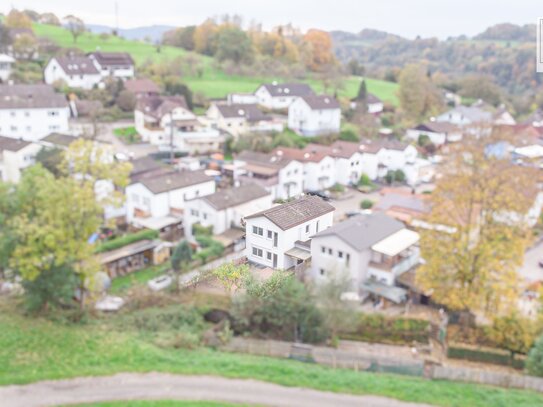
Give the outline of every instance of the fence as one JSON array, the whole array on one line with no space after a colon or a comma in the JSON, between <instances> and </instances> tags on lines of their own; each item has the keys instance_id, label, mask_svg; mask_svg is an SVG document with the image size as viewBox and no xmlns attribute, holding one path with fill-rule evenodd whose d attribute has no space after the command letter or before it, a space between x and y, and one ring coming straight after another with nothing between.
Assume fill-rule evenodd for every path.
<instances>
[{"instance_id":1,"label":"fence","mask_svg":"<svg viewBox=\"0 0 543 407\"><path fill-rule=\"evenodd\" d=\"M261 340L236 337L221 349L227 351L282 358L288 358L311 362L338 368L352 369L356 371L382 372L424 377L431 379L439 379L466 382L511 388L525 389L543 392L543 378L539 378L517 374L499 372L463 367L442 366L427 362L421 359L395 357L375 353L364 353L348 350L271 340Z\"/></svg>"}]
</instances>

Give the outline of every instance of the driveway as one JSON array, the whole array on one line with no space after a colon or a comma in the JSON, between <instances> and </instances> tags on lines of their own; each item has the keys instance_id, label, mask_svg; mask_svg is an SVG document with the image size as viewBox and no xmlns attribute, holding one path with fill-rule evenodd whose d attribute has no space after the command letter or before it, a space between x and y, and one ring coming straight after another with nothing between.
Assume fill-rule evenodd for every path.
<instances>
[{"instance_id":1,"label":"driveway","mask_svg":"<svg viewBox=\"0 0 543 407\"><path fill-rule=\"evenodd\" d=\"M119 122L109 123L104 123L100 125L100 135L98 136L98 140L111 144L113 146L115 153L121 153L129 157L138 158L143 157L158 151L158 147L147 143L129 144L125 144L113 134L114 129L132 126L133 122L123 121Z\"/></svg>"},{"instance_id":2,"label":"driveway","mask_svg":"<svg viewBox=\"0 0 543 407\"><path fill-rule=\"evenodd\" d=\"M346 198L342 199L334 199L330 201L330 204L336 208L334 215L334 221L336 222L342 220L345 216L346 213L360 210L360 204L362 200L367 199L371 200L375 203L378 202L381 197L378 192L374 192L366 194L359 191L355 189L349 188L346 192Z\"/></svg>"},{"instance_id":3,"label":"driveway","mask_svg":"<svg viewBox=\"0 0 543 407\"><path fill-rule=\"evenodd\" d=\"M355 406L376 407L421 407L430 405L404 402L378 396L359 396L319 391L303 388L289 387L253 380L230 379L208 376L185 376L159 373L137 374L123 373L108 377L91 377L54 381L46 381L25 385L16 385L0 387L0 404L12 407L39 407L85 403L91 403L120 400L124 401L135 400L200 400L268 406L302 407L313 407L317 406L330 407L340 406L345 407Z\"/></svg>"}]
</instances>

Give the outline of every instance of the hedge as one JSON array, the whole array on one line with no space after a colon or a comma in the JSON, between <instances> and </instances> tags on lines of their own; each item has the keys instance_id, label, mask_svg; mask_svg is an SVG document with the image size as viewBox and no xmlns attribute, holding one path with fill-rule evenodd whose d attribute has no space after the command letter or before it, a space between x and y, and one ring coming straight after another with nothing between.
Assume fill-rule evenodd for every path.
<instances>
[{"instance_id":1,"label":"hedge","mask_svg":"<svg viewBox=\"0 0 543 407\"><path fill-rule=\"evenodd\" d=\"M429 344L430 324L427 320L408 318L398 318L386 317L380 314L360 314L357 321L355 330L348 332L341 333L340 337L344 339L368 342L402 344L410 344L414 342Z\"/></svg>"},{"instance_id":2,"label":"hedge","mask_svg":"<svg viewBox=\"0 0 543 407\"><path fill-rule=\"evenodd\" d=\"M100 253L117 249L136 242L143 240L151 240L155 239L159 237L159 232L154 230L145 229L135 233L123 235L123 236L107 241L101 244L96 248L95 252Z\"/></svg>"},{"instance_id":3,"label":"hedge","mask_svg":"<svg viewBox=\"0 0 543 407\"><path fill-rule=\"evenodd\" d=\"M505 366L510 366L516 369L524 370L524 363L525 365L524 357L520 357L517 355L515 359L511 360L511 354L507 351L495 348L477 348L459 344L450 344L447 351L447 357L455 359L461 359L476 362L495 364Z\"/></svg>"}]
</instances>

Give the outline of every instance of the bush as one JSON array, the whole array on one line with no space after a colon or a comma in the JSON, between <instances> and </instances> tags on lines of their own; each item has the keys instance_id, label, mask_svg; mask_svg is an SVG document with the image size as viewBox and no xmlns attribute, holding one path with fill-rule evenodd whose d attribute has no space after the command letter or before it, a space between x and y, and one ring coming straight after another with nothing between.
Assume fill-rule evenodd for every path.
<instances>
[{"instance_id":1,"label":"bush","mask_svg":"<svg viewBox=\"0 0 543 407\"><path fill-rule=\"evenodd\" d=\"M195 223L192 227L192 232L194 236L211 236L212 234L213 226L209 226L205 227L203 226L199 223Z\"/></svg>"},{"instance_id":2,"label":"bush","mask_svg":"<svg viewBox=\"0 0 543 407\"><path fill-rule=\"evenodd\" d=\"M373 208L374 202L368 199L365 199L360 202L360 208L365 210Z\"/></svg>"},{"instance_id":3,"label":"bush","mask_svg":"<svg viewBox=\"0 0 543 407\"><path fill-rule=\"evenodd\" d=\"M330 189L331 192L339 193L343 193L345 191L345 187L342 185L338 183L335 183Z\"/></svg>"},{"instance_id":4,"label":"bush","mask_svg":"<svg viewBox=\"0 0 543 407\"><path fill-rule=\"evenodd\" d=\"M101 244L96 248L95 252L100 253L109 251L114 250L139 241L144 240L151 240L155 239L159 237L159 232L154 230L144 229L137 232L112 239Z\"/></svg>"},{"instance_id":5,"label":"bush","mask_svg":"<svg viewBox=\"0 0 543 407\"><path fill-rule=\"evenodd\" d=\"M195 235L195 239L201 247L202 249L196 253L195 253L193 257L200 260L202 264L206 263L211 259L220 257L224 251L224 246L219 242L213 239L212 237L204 235Z\"/></svg>"},{"instance_id":6,"label":"bush","mask_svg":"<svg viewBox=\"0 0 543 407\"><path fill-rule=\"evenodd\" d=\"M365 186L369 187L373 186L373 182L371 180L369 176L363 173L360 177L360 178L358 182L358 186L362 186L361 187Z\"/></svg>"},{"instance_id":7,"label":"bush","mask_svg":"<svg viewBox=\"0 0 543 407\"><path fill-rule=\"evenodd\" d=\"M360 138L356 131L350 128L341 131L339 138L340 140L352 142L359 142Z\"/></svg>"},{"instance_id":8,"label":"bush","mask_svg":"<svg viewBox=\"0 0 543 407\"><path fill-rule=\"evenodd\" d=\"M491 348L474 348L459 344L449 344L447 352L447 357L457 359L469 360L469 361L493 364L507 366L511 366L517 369L523 369L525 363L523 359L511 359L509 352L503 350Z\"/></svg>"},{"instance_id":9,"label":"bush","mask_svg":"<svg viewBox=\"0 0 543 407\"><path fill-rule=\"evenodd\" d=\"M429 343L429 322L425 320L406 318L392 318L377 314L360 314L357 323L352 331L340 333L340 338L345 339L380 343L407 344L412 344L412 342L425 343Z\"/></svg>"},{"instance_id":10,"label":"bush","mask_svg":"<svg viewBox=\"0 0 543 407\"><path fill-rule=\"evenodd\" d=\"M533 347L529 352L526 362L526 368L530 374L536 376L543 377L543 334L536 341Z\"/></svg>"}]
</instances>

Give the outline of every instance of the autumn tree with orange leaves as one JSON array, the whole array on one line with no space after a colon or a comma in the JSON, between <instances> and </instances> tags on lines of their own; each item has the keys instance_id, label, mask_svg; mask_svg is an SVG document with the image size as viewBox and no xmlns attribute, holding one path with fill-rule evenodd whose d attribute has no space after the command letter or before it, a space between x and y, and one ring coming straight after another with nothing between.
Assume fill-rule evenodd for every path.
<instances>
[{"instance_id":1,"label":"autumn tree with orange leaves","mask_svg":"<svg viewBox=\"0 0 543 407\"><path fill-rule=\"evenodd\" d=\"M333 51L332 41L329 33L320 30L310 29L303 37L303 42L305 47L304 51L304 61L307 68L315 72L321 72L327 70L332 65L336 63L335 57Z\"/></svg>"}]
</instances>

